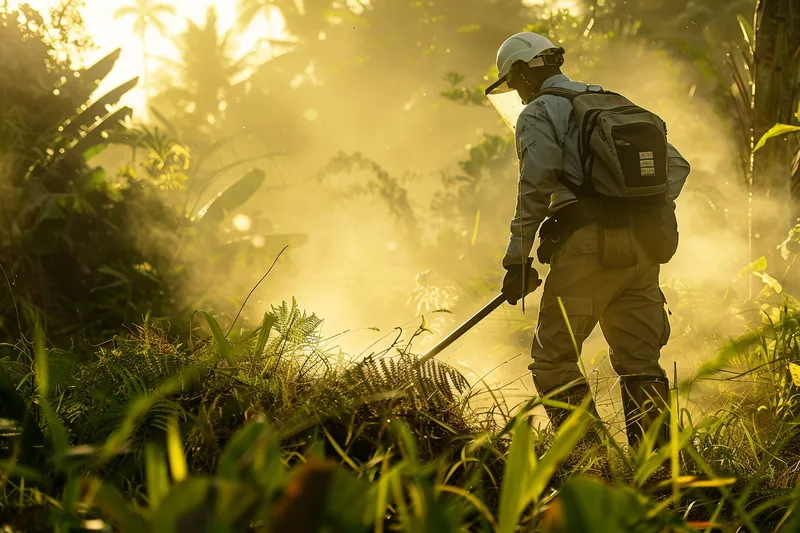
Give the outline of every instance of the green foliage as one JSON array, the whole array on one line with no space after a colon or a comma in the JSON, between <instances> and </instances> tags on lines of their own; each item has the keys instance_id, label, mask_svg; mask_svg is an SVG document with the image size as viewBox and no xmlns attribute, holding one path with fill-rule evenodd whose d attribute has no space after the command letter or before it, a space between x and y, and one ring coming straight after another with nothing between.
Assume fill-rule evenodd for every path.
<instances>
[{"instance_id":1,"label":"green foliage","mask_svg":"<svg viewBox=\"0 0 800 533\"><path fill-rule=\"evenodd\" d=\"M765 145L768 140L777 137L791 133L800 131L800 126L795 126L783 124L776 124L762 136L756 144L752 151L754 153Z\"/></svg>"},{"instance_id":2,"label":"green foliage","mask_svg":"<svg viewBox=\"0 0 800 533\"><path fill-rule=\"evenodd\" d=\"M155 115L164 128L119 126L129 109L109 110L135 83L135 79L92 101L92 89L113 68L117 52L76 75L56 52L69 44L49 42L35 11L21 6L24 21L5 10L0 49L9 60L0 70L18 82L2 112L0 136L12 155L0 182L12 223L0 230L0 258L11 294L1 297L4 359L0 360L1 525L11 531L103 529L109 531L387 531L430 532L593 531L794 530L798 500L798 303L786 294L791 279L767 272L766 262L753 263L740 275L764 286L751 301L763 317L761 325L737 339L699 373L702 380L722 379L722 409L695 420L672 399L670 447L622 451L610 439L586 453L576 445L591 420L579 407L555 436L529 426L536 398L499 429L492 414L471 411L471 384L454 368L434 360L418 365L411 346L429 328L426 320L406 341L402 330L387 351L353 362L329 348L320 331L323 320L286 301L265 313L258 329L235 324L212 303L202 315L210 335L197 339L198 329L174 332L152 316L180 323L190 314L177 311L174 291L193 285L220 289L216 295L231 299L225 283L238 259L252 256L256 235L281 244L303 236L273 234L268 220L236 235L219 229L261 190L275 185L260 169L240 174L240 166L293 147L328 143L344 118L376 125L365 98L338 99L302 128L296 121L309 104L369 85L381 86L382 112L402 107L410 124L431 106L407 105L409 94L436 93L444 71L481 72L486 61L474 48L493 50L521 21L537 20L529 29L559 36L578 73L590 73L609 42L643 36L694 54L694 48L653 31L653 21L675 6L597 1L586 16L522 5L520 1L442 0L403 3L373 2L357 10L326 0L240 1L240 27L247 27L259 12L280 9L294 39L278 44L290 52L266 62L244 83L251 56L234 58L211 10L204 25L189 24L173 87L158 98ZM456 170L445 174L427 212L418 206L410 177L398 177L376 160L358 154L336 156L321 175L339 198L370 194L383 200L422 271L411 299L420 313L475 303L494 290L498 228L508 225L503 198L513 198L514 145L509 136L483 133ZM112 142L132 148L130 165L111 178L92 164ZM455 102L483 108L482 91L451 72L442 95ZM718 346L717 325L697 333L704 309L686 298L681 313L684 329ZM168 13L167 5L137 1L139 30L155 15ZM712 22L714 13L689 4L670 26L680 30L688 16ZM797 231L784 242L785 258L795 257ZM600 462L606 483L585 477ZM87 357L86 345L118 335ZM85 345L59 350L85 331ZM205 296L183 294L191 311ZM120 325L142 321L130 334L119 335ZM147 239L129 230L147 220ZM200 275L188 267L194 263L210 267ZM744 300L730 295L725 303L743 305ZM574 454L592 456L574 464ZM424 230L436 223L432 240ZM453 259L441 262L443 247Z\"/></svg>"},{"instance_id":3,"label":"green foliage","mask_svg":"<svg viewBox=\"0 0 800 533\"><path fill-rule=\"evenodd\" d=\"M320 458L306 440L302 449L295 440L282 440L273 425L257 417L238 428L217 452L219 457L211 471L185 471L174 466L188 461L195 448L187 442L181 445L175 426L167 430L167 453L157 432L140 444L143 455L142 499L127 495L91 467L93 455L67 443L61 430L49 430L54 449L73 457L82 452L88 463L56 462L53 467L66 474L67 483L58 497L36 500L35 494L50 491L30 469L2 467L9 479L28 481L2 493L7 503L21 509L30 508L62 527L91 519L103 521L118 531L217 531L286 531L318 532L332 530L355 533L369 530L430 531L514 531L519 528L550 533L588 531L690 531L699 524L723 523L770 524L769 531L790 520L794 489L773 490L768 501L755 505L728 489L733 481L709 473L705 478L692 473L697 463L708 469L702 454L716 453L705 445L720 438L709 435L710 426L680 427L693 437L681 438L679 467L684 473L669 480L678 495L677 509L661 504L654 498L664 484L637 491L622 485L608 485L594 479L574 476L561 486L550 484L552 474L574 446L587 422L583 409L576 409L556 436L548 452L536 456L538 434L527 423L534 400L496 437L480 431L463 434L432 456L419 456L418 444L430 435L394 421L361 463L353 449L336 445L327 459ZM16 529L23 514L8 514L4 526ZM782 449L779 445L759 459L762 463L772 461ZM729 518L721 512L720 497L735 507ZM514 427L510 450L503 446L503 434ZM53 427L59 426L54 413L42 403ZM768 510L777 511L766 521L759 517ZM492 473L504 465L505 473L501 478ZM334 444L333 434L325 429L326 438ZM350 425L350 431L361 432L363 427Z\"/></svg>"},{"instance_id":4,"label":"green foliage","mask_svg":"<svg viewBox=\"0 0 800 533\"><path fill-rule=\"evenodd\" d=\"M73 71L66 59L57 59L56 48L48 42L47 28L36 22L38 14L29 10L23 13L1 8L4 57L18 57L25 62L3 62L2 78L14 82L6 88L0 137L7 149L0 181L0 195L4 203L4 216L0 231L0 258L6 289L0 298L0 318L5 342L15 342L19 335L29 336L34 328L34 315L40 316L49 337L73 339L75 343L95 342L119 331L121 324L140 319L149 313L161 313L171 306L171 288L140 266L144 264L162 266L158 252L139 247L131 221L135 211L142 208L168 227L175 220L152 199L146 187L121 188L111 182L103 169L89 163L106 145L132 111L128 107L112 108L124 94L134 86L136 79L92 100L92 95L100 81L111 71L120 53L119 49L88 68Z\"/></svg>"}]
</instances>

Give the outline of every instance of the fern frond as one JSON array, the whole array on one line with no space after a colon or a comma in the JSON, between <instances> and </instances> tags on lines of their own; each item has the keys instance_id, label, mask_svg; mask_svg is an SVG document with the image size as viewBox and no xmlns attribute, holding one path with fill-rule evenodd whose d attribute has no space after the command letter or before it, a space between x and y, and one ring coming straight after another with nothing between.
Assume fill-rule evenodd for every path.
<instances>
[{"instance_id":1,"label":"fern frond","mask_svg":"<svg viewBox=\"0 0 800 533\"><path fill-rule=\"evenodd\" d=\"M412 394L438 404L457 402L457 394L462 395L470 390L470 384L461 373L450 365L434 359L418 364L415 358L404 355L399 357L377 359L370 357L357 364L346 372L343 379L352 396L366 396L395 391L400 391Z\"/></svg>"}]
</instances>

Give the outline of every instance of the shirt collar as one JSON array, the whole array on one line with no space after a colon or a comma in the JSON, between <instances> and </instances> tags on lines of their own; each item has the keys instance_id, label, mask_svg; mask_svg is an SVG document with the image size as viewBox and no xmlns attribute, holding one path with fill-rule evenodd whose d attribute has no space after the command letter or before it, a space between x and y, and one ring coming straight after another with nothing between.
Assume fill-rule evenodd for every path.
<instances>
[{"instance_id":1,"label":"shirt collar","mask_svg":"<svg viewBox=\"0 0 800 533\"><path fill-rule=\"evenodd\" d=\"M554 87L561 83L570 81L570 78L564 74L558 74L550 77L544 81L542 85L540 90L550 89L548 88Z\"/></svg>"}]
</instances>

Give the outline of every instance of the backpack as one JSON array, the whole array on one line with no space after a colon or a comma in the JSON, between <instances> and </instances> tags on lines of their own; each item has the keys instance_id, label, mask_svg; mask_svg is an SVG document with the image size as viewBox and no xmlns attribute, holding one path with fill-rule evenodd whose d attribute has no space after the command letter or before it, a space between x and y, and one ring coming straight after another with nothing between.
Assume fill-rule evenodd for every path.
<instances>
[{"instance_id":1,"label":"backpack","mask_svg":"<svg viewBox=\"0 0 800 533\"><path fill-rule=\"evenodd\" d=\"M580 128L580 154L584 179L580 186L563 177L563 184L578 197L598 197L602 199L619 200L631 199L636 204L648 198L655 199L664 198L667 188L668 162L666 125L660 117L634 104L619 94L602 90L589 90L582 92L559 88L542 90L534 99L547 95L561 96L570 100Z\"/></svg>"}]
</instances>

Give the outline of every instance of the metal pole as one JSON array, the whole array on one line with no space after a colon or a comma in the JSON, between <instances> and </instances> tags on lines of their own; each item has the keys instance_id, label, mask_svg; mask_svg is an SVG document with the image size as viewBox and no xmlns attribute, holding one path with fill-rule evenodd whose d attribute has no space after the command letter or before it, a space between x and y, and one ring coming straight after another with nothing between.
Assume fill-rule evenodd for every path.
<instances>
[{"instance_id":1,"label":"metal pole","mask_svg":"<svg viewBox=\"0 0 800 533\"><path fill-rule=\"evenodd\" d=\"M417 365L422 364L436 356L448 347L478 323L485 318L506 301L505 297L501 294L496 297L479 311L441 341L417 361Z\"/></svg>"}]
</instances>

